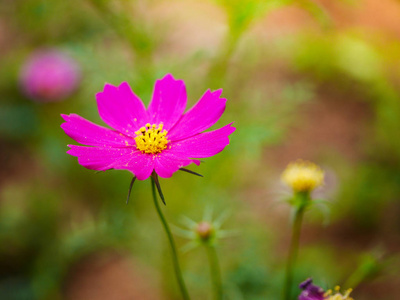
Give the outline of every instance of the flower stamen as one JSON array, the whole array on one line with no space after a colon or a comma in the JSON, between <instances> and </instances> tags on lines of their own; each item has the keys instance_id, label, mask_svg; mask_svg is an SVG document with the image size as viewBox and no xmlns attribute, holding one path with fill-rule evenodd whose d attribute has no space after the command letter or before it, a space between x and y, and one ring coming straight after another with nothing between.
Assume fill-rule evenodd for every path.
<instances>
[{"instance_id":1,"label":"flower stamen","mask_svg":"<svg viewBox=\"0 0 400 300\"><path fill-rule=\"evenodd\" d=\"M336 286L334 290L335 290L335 294L333 294L332 290L328 290L324 295L324 299L329 300L353 300L353 298L349 296L352 291L352 289L351 288L346 290L343 295L340 292L340 287L338 286Z\"/></svg>"},{"instance_id":2,"label":"flower stamen","mask_svg":"<svg viewBox=\"0 0 400 300\"><path fill-rule=\"evenodd\" d=\"M148 123L142 127L134 133L138 136L135 137L136 145L137 149L143 153L150 154L156 154L161 152L167 148L168 141L166 137L167 131L162 129L164 128L162 123L158 125L152 124L152 125Z\"/></svg>"}]
</instances>

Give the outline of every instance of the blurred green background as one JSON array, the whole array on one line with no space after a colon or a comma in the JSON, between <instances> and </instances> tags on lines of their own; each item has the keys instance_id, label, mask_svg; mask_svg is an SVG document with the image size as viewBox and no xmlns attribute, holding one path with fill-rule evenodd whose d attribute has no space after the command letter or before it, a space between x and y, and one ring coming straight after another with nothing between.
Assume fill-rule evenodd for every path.
<instances>
[{"instance_id":1,"label":"blurred green background","mask_svg":"<svg viewBox=\"0 0 400 300\"><path fill-rule=\"evenodd\" d=\"M337 284L354 288L353 297L358 300L390 300L400 299L400 147L400 2L393 0L343 0L339 1L287 0L184 0L89 0L85 1L1 0L0 7L0 299L178 299L165 237L152 205L149 181L135 182L129 205L125 203L131 176L127 171L94 172L81 167L75 158L66 154L68 144L74 143L61 129L61 113L76 113L98 124L103 124L98 116L95 95L108 82L116 85L126 80L146 104L150 101L154 81L169 73L186 81L189 105L194 104L207 88L223 88L228 102L226 111L216 128L234 120L237 131L232 135L230 146L198 167L189 168L204 175L202 179L180 171L169 179L160 179L168 205L163 208L170 223L180 227L182 215L200 222L206 208L211 208L215 216L228 211L229 217L222 228L238 231L237 235L218 242L227 299L280 299L284 267L290 235L289 206L281 201L287 194L278 179L288 162L301 158L314 161L326 171L326 183L317 196L330 202L306 213L295 277L296 285L311 275L315 283L329 289ZM63 101L45 102L30 99L21 91L20 72L30 55L39 49L58 48L77 61L81 69L80 87ZM180 254L185 277L193 299L211 299L206 257L201 248ZM177 237L179 248L188 242Z\"/></svg>"}]
</instances>

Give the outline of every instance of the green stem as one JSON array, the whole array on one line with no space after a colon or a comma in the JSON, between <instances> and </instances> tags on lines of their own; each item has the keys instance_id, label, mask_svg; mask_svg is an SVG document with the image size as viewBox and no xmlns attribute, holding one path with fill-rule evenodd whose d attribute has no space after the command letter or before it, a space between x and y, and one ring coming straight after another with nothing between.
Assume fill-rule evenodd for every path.
<instances>
[{"instance_id":1,"label":"green stem","mask_svg":"<svg viewBox=\"0 0 400 300\"><path fill-rule=\"evenodd\" d=\"M298 194L298 196L303 198L298 206L295 207L295 211L292 229L292 234L287 262L286 269L285 280L283 294L283 300L291 300L291 290L293 279L293 271L296 261L298 252L300 235L302 225L302 221L306 206L309 199L308 196L304 197Z\"/></svg>"},{"instance_id":2,"label":"green stem","mask_svg":"<svg viewBox=\"0 0 400 300\"><path fill-rule=\"evenodd\" d=\"M217 300L221 300L223 299L223 295L222 280L218 257L215 246L210 245L206 245L208 258L209 261L211 277L213 286L214 294L214 299Z\"/></svg>"},{"instance_id":3,"label":"green stem","mask_svg":"<svg viewBox=\"0 0 400 300\"><path fill-rule=\"evenodd\" d=\"M226 39L224 45L220 48L219 52L211 63L208 76L210 86L217 88L223 85L223 83L225 80L229 65L230 60L240 38L240 34L229 34Z\"/></svg>"},{"instance_id":4,"label":"green stem","mask_svg":"<svg viewBox=\"0 0 400 300\"><path fill-rule=\"evenodd\" d=\"M157 199L156 193L156 189L154 180L151 176L152 193L155 206L159 217L166 233L169 241L173 263L173 265L176 277L182 296L183 300L190 300L190 298L185 285L180 267L177 254L175 243L172 236L171 231L163 214Z\"/></svg>"},{"instance_id":5,"label":"green stem","mask_svg":"<svg viewBox=\"0 0 400 300\"><path fill-rule=\"evenodd\" d=\"M137 66L145 68L149 68L149 66L152 62L153 42L150 38L148 33L144 28L147 26L138 26L140 21L137 15L133 18L124 9L117 10L110 5L110 1L104 0L88 0L97 10L101 15L102 19L114 30L116 34L126 41L131 48L133 52L137 57ZM134 18L135 22L132 21Z\"/></svg>"}]
</instances>

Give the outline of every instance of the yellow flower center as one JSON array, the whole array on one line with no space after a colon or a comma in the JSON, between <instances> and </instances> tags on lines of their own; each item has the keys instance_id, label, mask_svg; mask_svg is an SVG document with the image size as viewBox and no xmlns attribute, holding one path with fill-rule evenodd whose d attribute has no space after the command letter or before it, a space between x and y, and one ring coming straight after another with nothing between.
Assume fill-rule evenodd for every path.
<instances>
[{"instance_id":1,"label":"yellow flower center","mask_svg":"<svg viewBox=\"0 0 400 300\"><path fill-rule=\"evenodd\" d=\"M154 124L152 125L148 123L142 127L134 133L138 136L135 137L136 145L137 149L143 153L150 154L156 154L161 152L167 148L168 141L166 137L167 131L163 129L163 124L156 125Z\"/></svg>"},{"instance_id":2,"label":"yellow flower center","mask_svg":"<svg viewBox=\"0 0 400 300\"><path fill-rule=\"evenodd\" d=\"M294 192L310 192L317 187L323 184L324 178L324 173L318 166L313 163L306 161L299 160L291 164L290 163L283 173L281 178L283 182L293 189Z\"/></svg>"}]
</instances>

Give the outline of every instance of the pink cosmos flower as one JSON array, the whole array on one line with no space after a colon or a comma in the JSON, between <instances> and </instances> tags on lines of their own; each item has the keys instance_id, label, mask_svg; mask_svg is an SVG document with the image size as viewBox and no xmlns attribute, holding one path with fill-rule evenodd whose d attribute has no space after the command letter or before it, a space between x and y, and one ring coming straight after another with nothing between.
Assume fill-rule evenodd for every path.
<instances>
[{"instance_id":1,"label":"pink cosmos flower","mask_svg":"<svg viewBox=\"0 0 400 300\"><path fill-rule=\"evenodd\" d=\"M35 52L22 67L20 75L20 80L21 86L26 95L34 100L41 102L48 102L61 101L70 95L78 86L80 79L80 68L76 61L60 50L54 49L47 49Z\"/></svg>"},{"instance_id":2,"label":"pink cosmos flower","mask_svg":"<svg viewBox=\"0 0 400 300\"><path fill-rule=\"evenodd\" d=\"M75 114L61 115L66 122L61 125L66 134L76 141L87 146L68 145L71 149L66 153L77 157L80 164L89 169L102 171L110 169L122 169L129 170L140 180L145 180L154 172L160 176L166 178L170 177L179 169L193 163L200 165L199 159L212 156L222 151L229 143L228 136L235 131L232 123L214 131L203 132L218 121L225 109L226 99L220 98L222 90L213 91L207 90L197 103L191 109L184 113L187 102L186 88L183 80L176 80L169 74L162 79L156 81L152 99L147 109L139 98L132 91L126 81L117 87L106 83L103 91L96 95L99 114L103 121L114 129L109 129L95 124Z\"/></svg>"}]
</instances>

